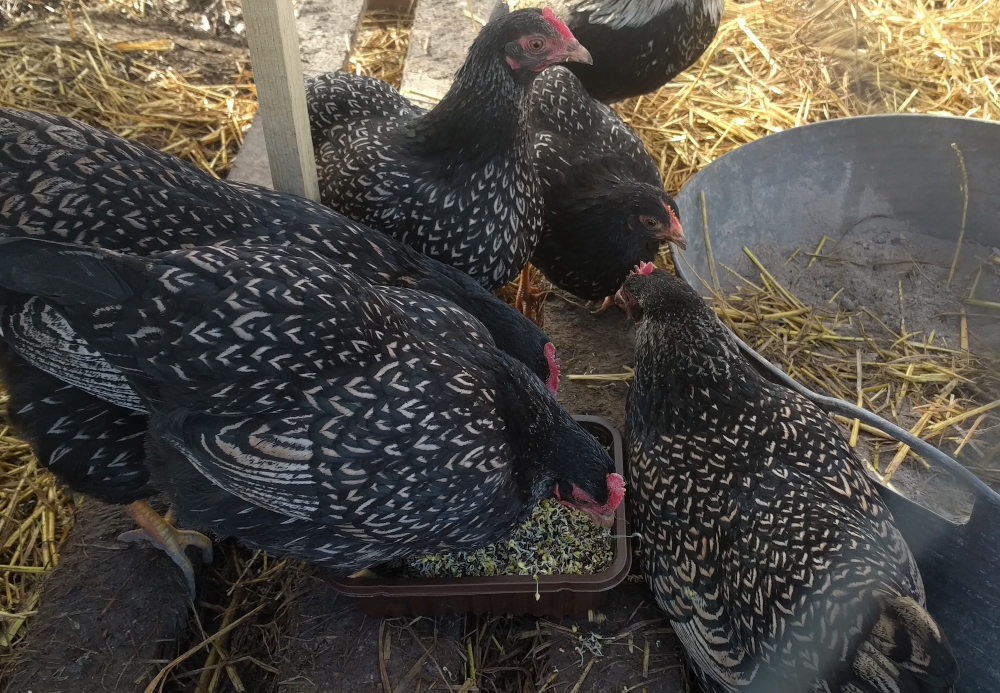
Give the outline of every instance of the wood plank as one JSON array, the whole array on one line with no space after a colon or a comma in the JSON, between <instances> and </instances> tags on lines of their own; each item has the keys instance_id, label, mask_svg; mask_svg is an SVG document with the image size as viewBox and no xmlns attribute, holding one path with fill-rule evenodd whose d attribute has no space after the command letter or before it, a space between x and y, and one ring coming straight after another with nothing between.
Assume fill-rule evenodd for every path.
<instances>
[{"instance_id":1,"label":"wood plank","mask_svg":"<svg viewBox=\"0 0 1000 693\"><path fill-rule=\"evenodd\" d=\"M410 41L405 64L401 87L401 93L417 105L431 107L444 95L465 58L469 47L482 25L473 18L465 15L464 10L483 21L487 18L496 4L496 0L469 0L462 2L455 0L419 0L416 6Z\"/></svg>"},{"instance_id":2,"label":"wood plank","mask_svg":"<svg viewBox=\"0 0 1000 693\"><path fill-rule=\"evenodd\" d=\"M303 77L296 23L291 3L284 0L243 0L243 10L258 99L258 116L263 120L269 165L275 189L304 196L314 200L319 200L318 180L315 167L304 92L302 85Z\"/></svg>"},{"instance_id":3,"label":"wood plank","mask_svg":"<svg viewBox=\"0 0 1000 693\"><path fill-rule=\"evenodd\" d=\"M304 0L297 11L298 17L296 25L303 74L308 75L318 74L343 68L346 64L365 6L365 0ZM265 128L260 111L245 136L243 144L228 177L229 179L274 187L267 154ZM258 95L263 90L258 79ZM301 77L295 84L301 84Z\"/></svg>"}]
</instances>

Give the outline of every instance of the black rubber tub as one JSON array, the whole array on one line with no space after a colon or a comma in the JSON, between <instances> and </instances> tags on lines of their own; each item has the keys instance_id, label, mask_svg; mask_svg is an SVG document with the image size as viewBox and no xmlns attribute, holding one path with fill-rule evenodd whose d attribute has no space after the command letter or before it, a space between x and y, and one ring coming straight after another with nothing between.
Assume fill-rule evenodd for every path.
<instances>
[{"instance_id":1,"label":"black rubber tub","mask_svg":"<svg viewBox=\"0 0 1000 693\"><path fill-rule=\"evenodd\" d=\"M596 610L605 603L608 591L623 581L630 571L631 555L627 538L623 503L617 512L613 531L616 537L612 565L598 574L540 576L537 581L530 576L508 576L422 579L384 579L350 578L331 580L331 585L339 592L354 597L354 603L360 610L373 615L391 616L435 615L445 613L493 613L558 617L569 616L585 616L589 610ZM624 475L622 439L618 430L606 418L591 416L574 416L582 425L612 452L617 473Z\"/></svg>"},{"instance_id":2,"label":"black rubber tub","mask_svg":"<svg viewBox=\"0 0 1000 693\"><path fill-rule=\"evenodd\" d=\"M920 239L940 239L954 248L965 216L964 241L960 261L983 248L1000 247L1000 124L967 118L919 115L883 115L833 120L787 130L747 144L719 158L692 178L677 197L688 240L687 250L675 253L679 273L697 289L711 281L705 227L716 267L738 264L745 246L794 244L809 253L825 234L834 245L890 229L917 258L934 243L921 245ZM917 558L927 588L928 606L950 641L961 665L960 693L1000 691L1000 497L962 469L947 468L950 474L975 497L971 517L965 525L952 522L886 488L880 489ZM977 349L1000 355L1000 320L986 316L976 325ZM921 257L920 262L949 267L953 253L937 251L937 257ZM726 286L725 271L718 269L720 283ZM884 272L886 281L896 281L892 272ZM997 450L997 440L986 445Z\"/></svg>"}]
</instances>

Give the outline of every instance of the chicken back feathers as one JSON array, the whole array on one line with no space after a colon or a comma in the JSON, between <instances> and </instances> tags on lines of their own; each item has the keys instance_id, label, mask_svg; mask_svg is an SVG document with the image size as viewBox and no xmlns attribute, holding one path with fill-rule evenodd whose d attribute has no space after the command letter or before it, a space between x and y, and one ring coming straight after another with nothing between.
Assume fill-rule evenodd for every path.
<instances>
[{"instance_id":1,"label":"chicken back feathers","mask_svg":"<svg viewBox=\"0 0 1000 693\"><path fill-rule=\"evenodd\" d=\"M745 359L726 330L694 290L668 271L644 269L626 280L618 298L637 322L635 378L627 402L626 433L635 506L632 522L642 538L643 570L656 598L680 638L701 681L712 692L758 691L879 692L951 691L958 672L946 640L924 608L924 588L912 556L866 472L833 422L809 400L764 380Z\"/></svg>"},{"instance_id":2,"label":"chicken back feathers","mask_svg":"<svg viewBox=\"0 0 1000 693\"><path fill-rule=\"evenodd\" d=\"M538 327L483 289L467 275L428 258L392 238L351 221L321 205L259 187L221 181L169 155L66 118L12 109L0 109L0 236L28 236L86 244L137 254L205 244L275 244L311 248L376 283L420 289L450 299L486 324L497 345L524 360L531 369L554 390L559 370L548 339ZM143 407L121 372L74 335L57 312L43 300L21 302L18 313L7 312L2 337L19 352L5 354L4 383L11 396L10 411L19 432L31 442L42 463L54 469L73 489L116 502L129 503L148 475L143 465L143 436L133 434L144 427L145 416L125 412ZM127 420L127 425L109 427L97 450L83 449L84 436L74 439L73 430L87 428L95 417ZM24 357L61 381L83 389L54 391L55 381L29 366ZM91 479L104 480L100 493Z\"/></svg>"},{"instance_id":3,"label":"chicken back feathers","mask_svg":"<svg viewBox=\"0 0 1000 693\"><path fill-rule=\"evenodd\" d=\"M338 71L307 80L306 90L323 202L351 217L386 232L430 256L463 270L491 291L507 283L522 269L537 241L542 222L542 196L532 163L530 144L525 127L524 102L531 79L546 65L566 60L589 60L589 56L559 20L535 9L507 14L486 25L474 42L447 95L429 112L412 106L391 87L374 79Z\"/></svg>"},{"instance_id":4,"label":"chicken back feathers","mask_svg":"<svg viewBox=\"0 0 1000 693\"><path fill-rule=\"evenodd\" d=\"M535 165L542 184L545 203L545 224L531 260L555 286L593 301L613 294L636 264L654 260L663 242L672 241L683 246L684 238L675 201L664 191L657 166L637 135L611 108L591 98L573 73L560 65L547 68L532 84L528 121L534 144Z\"/></svg>"},{"instance_id":5,"label":"chicken back feathers","mask_svg":"<svg viewBox=\"0 0 1000 693\"><path fill-rule=\"evenodd\" d=\"M0 240L0 285L10 292L7 311L32 295L54 304L77 331L127 377L150 413L151 466L155 484L171 495L180 519L276 553L290 553L347 572L412 552L476 547L509 532L541 498L563 485L584 491L594 513L616 503L611 457L557 404L550 392L523 365L493 347L481 324L449 301L412 289L374 285L311 250L273 246L192 248L141 258L30 239Z\"/></svg>"}]
</instances>

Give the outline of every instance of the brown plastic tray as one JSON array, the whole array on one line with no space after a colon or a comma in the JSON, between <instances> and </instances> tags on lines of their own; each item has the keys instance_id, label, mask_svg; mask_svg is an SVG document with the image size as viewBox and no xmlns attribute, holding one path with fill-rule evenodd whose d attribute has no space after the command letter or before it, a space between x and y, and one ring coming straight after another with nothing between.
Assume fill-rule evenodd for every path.
<instances>
[{"instance_id":1,"label":"brown plastic tray","mask_svg":"<svg viewBox=\"0 0 1000 693\"><path fill-rule=\"evenodd\" d=\"M617 511L613 530L616 537L612 564L601 573L578 575L559 574L540 576L537 582L530 576L509 576L413 579L399 579L342 578L329 581L335 590L354 598L355 605L365 613L381 616L435 615L445 613L482 613L511 614L558 617L587 615L588 610L598 609L607 599L607 592L624 580L631 567L631 554L627 537L623 502ZM594 416L573 416L597 439L611 448L616 471L624 476L622 439L620 433L608 419Z\"/></svg>"}]
</instances>

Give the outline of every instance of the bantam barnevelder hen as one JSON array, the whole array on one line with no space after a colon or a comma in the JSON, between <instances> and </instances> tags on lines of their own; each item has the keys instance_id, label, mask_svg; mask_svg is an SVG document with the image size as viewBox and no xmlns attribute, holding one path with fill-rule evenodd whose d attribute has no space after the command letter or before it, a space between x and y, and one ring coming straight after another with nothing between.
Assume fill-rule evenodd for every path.
<instances>
[{"instance_id":1,"label":"bantam barnevelder hen","mask_svg":"<svg viewBox=\"0 0 1000 693\"><path fill-rule=\"evenodd\" d=\"M207 243L282 244L310 248L340 262L371 282L419 289L451 300L485 324L497 346L520 359L553 391L559 378L553 345L539 328L458 270L429 259L396 240L351 221L321 205L254 186L226 183L168 155L67 118L0 108L0 236L28 236L90 244L128 252L145 253ZM154 492L144 460L147 419L140 402L120 372L95 353L86 361L87 343L75 341L73 333L44 302L34 302L30 311L10 315L0 348L0 377L9 395L7 414L15 430L30 443L39 461L73 489L108 502L126 504L151 534L170 533L141 500ZM192 568L182 552L169 552L193 585Z\"/></svg>"},{"instance_id":2,"label":"bantam barnevelder hen","mask_svg":"<svg viewBox=\"0 0 1000 693\"><path fill-rule=\"evenodd\" d=\"M48 301L79 335L125 375L149 414L149 464L154 484L170 496L178 521L236 538L246 545L318 562L342 575L407 554L475 548L509 533L542 498L556 493L607 526L624 494L622 481L605 450L570 417L541 382L524 365L494 347L482 325L451 302L416 289L375 285L312 250L273 246L192 248L139 257L35 239L0 239L0 275L5 316L31 302Z\"/></svg>"},{"instance_id":3,"label":"bantam barnevelder hen","mask_svg":"<svg viewBox=\"0 0 1000 693\"><path fill-rule=\"evenodd\" d=\"M557 15L566 21L569 28L593 55L593 65L571 67L592 97L607 103L654 92L696 61L709 46L717 32L724 9L724 0L553 0L545 4L540 0L510 0L509 5L515 7L538 6L549 3Z\"/></svg>"},{"instance_id":4,"label":"bantam barnevelder hen","mask_svg":"<svg viewBox=\"0 0 1000 693\"><path fill-rule=\"evenodd\" d=\"M221 181L177 158L68 118L0 107L0 236L29 236L98 246L106 249L138 253L217 243L293 245L312 248L374 283L419 288L455 302L485 325L498 346L524 362L554 391L559 376L553 348L543 331L505 303L483 290L465 274L416 252L405 244L307 200L254 185Z\"/></svg>"},{"instance_id":5,"label":"bantam barnevelder hen","mask_svg":"<svg viewBox=\"0 0 1000 693\"><path fill-rule=\"evenodd\" d=\"M511 281L526 264L542 230L543 195L532 162L530 138L525 127L525 105L531 81L539 71L556 62L589 61L589 55L560 20L548 10L529 9L504 15L487 24L476 38L449 91L430 112L415 108L390 86L376 79L341 72L331 73L307 80L306 90L323 202L351 217L390 234L430 256L463 270L491 291Z\"/></svg>"},{"instance_id":6,"label":"bantam barnevelder hen","mask_svg":"<svg viewBox=\"0 0 1000 693\"><path fill-rule=\"evenodd\" d=\"M685 243L676 203L664 190L657 166L636 133L609 107L589 97L576 76L561 65L547 68L532 84L528 121L534 144L536 168L543 186L545 201L545 226L530 261L556 286L588 300L599 300L612 296L637 263L653 261L662 243L670 240L683 248Z\"/></svg>"},{"instance_id":7,"label":"bantam barnevelder hen","mask_svg":"<svg viewBox=\"0 0 1000 693\"><path fill-rule=\"evenodd\" d=\"M950 646L925 608L923 583L910 552L864 468L833 421L809 400L764 379L741 354L735 341L696 292L672 273L644 266L626 280L617 298L637 323L635 377L627 399L626 427L633 528L640 536L643 573L678 636L700 681L711 693L923 693L953 691L958 672Z\"/></svg>"}]
</instances>

